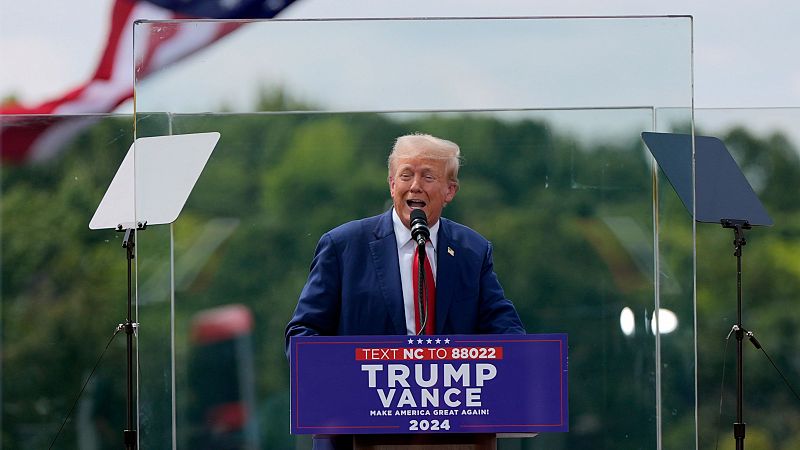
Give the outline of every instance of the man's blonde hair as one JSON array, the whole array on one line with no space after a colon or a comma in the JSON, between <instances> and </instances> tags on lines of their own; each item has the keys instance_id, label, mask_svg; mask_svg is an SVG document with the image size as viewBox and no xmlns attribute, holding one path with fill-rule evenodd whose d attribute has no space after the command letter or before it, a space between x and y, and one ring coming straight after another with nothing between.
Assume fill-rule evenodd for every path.
<instances>
[{"instance_id":1,"label":"man's blonde hair","mask_svg":"<svg viewBox=\"0 0 800 450\"><path fill-rule=\"evenodd\" d=\"M400 158L411 157L421 157L431 159L445 160L446 173L449 180L454 183L458 184L458 173L461 162L459 146L453 142L426 134L415 133L398 137L388 158L388 163L389 179L394 175L393 170L395 161Z\"/></svg>"}]
</instances>

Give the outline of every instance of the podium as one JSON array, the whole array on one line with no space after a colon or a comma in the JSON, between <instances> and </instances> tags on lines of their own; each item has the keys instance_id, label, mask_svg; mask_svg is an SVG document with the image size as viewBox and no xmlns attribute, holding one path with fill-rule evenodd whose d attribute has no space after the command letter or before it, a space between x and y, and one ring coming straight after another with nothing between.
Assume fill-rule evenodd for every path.
<instances>
[{"instance_id":1,"label":"podium","mask_svg":"<svg viewBox=\"0 0 800 450\"><path fill-rule=\"evenodd\" d=\"M311 434L338 441L352 439L354 449L369 450L429 449L442 450L488 450L497 448L497 437L529 437L541 432L568 432L568 399L567 336L563 334L530 334L526 335L332 336L296 336L290 342L291 392L291 430L293 434Z\"/></svg>"},{"instance_id":2,"label":"podium","mask_svg":"<svg viewBox=\"0 0 800 450\"><path fill-rule=\"evenodd\" d=\"M353 435L353 450L497 450L497 435L488 433L481 434L453 434L419 435L402 434L390 435Z\"/></svg>"}]
</instances>

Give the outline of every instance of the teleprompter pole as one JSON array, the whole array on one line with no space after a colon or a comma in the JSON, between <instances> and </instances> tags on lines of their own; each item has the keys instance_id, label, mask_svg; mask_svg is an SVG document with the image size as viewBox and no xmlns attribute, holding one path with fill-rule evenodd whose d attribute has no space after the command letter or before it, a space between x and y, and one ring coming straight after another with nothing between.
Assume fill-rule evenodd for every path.
<instances>
[{"instance_id":1,"label":"teleprompter pole","mask_svg":"<svg viewBox=\"0 0 800 450\"><path fill-rule=\"evenodd\" d=\"M730 228L734 230L734 255L737 259L737 323L733 327L736 340L737 365L736 370L736 422L734 423L733 430L736 450L744 450L744 443L746 432L746 424L743 417L743 341L745 334L752 335L744 329L742 318L742 254L743 248L746 244L746 240L744 234L744 230L752 228L746 220L738 220L724 219L721 221L723 228Z\"/></svg>"},{"instance_id":2,"label":"teleprompter pole","mask_svg":"<svg viewBox=\"0 0 800 450\"><path fill-rule=\"evenodd\" d=\"M125 322L118 325L118 330L124 330L126 334L127 362L126 388L127 392L126 426L123 432L125 450L133 450L137 448L138 439L136 425L137 410L135 390L134 337L138 324L133 322L133 260L135 256L135 240L136 230L144 230L146 227L146 223L138 223L136 228L125 228L121 225L117 226L117 231L124 232L122 247L126 249L128 290L127 303L127 314Z\"/></svg>"}]
</instances>

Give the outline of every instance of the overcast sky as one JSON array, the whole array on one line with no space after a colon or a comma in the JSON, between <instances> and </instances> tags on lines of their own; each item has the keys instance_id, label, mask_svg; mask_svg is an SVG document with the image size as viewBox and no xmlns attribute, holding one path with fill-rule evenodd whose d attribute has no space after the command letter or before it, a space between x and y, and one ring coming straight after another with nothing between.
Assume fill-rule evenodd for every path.
<instances>
[{"instance_id":1,"label":"overcast sky","mask_svg":"<svg viewBox=\"0 0 800 450\"><path fill-rule=\"evenodd\" d=\"M403 0L300 0L281 16L287 18L377 17L473 17L496 16L580 16L689 14L694 16L695 76L695 106L700 107L794 106L800 106L800 59L796 56L800 47L800 2L793 0L729 0L683 1L605 0L601 2L590 0ZM14 94L24 102L37 102L59 95L86 80L94 70L106 33L112 0L75 0L65 1L39 0L0 0L0 97Z\"/></svg>"}]
</instances>

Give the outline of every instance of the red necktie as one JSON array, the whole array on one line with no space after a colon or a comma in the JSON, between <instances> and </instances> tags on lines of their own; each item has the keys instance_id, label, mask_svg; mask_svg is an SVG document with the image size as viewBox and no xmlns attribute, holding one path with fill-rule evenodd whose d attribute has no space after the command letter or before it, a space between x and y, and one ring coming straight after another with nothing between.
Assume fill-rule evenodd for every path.
<instances>
[{"instance_id":1,"label":"red necktie","mask_svg":"<svg viewBox=\"0 0 800 450\"><path fill-rule=\"evenodd\" d=\"M425 334L434 334L435 330L435 299L436 295L435 280L429 260L426 256L424 259L425 281L427 319L423 318L425 325ZM415 245L415 249L412 261L412 281L414 296L415 316L416 331L418 335L420 331L420 312L418 303L419 295L418 289L419 287L419 268L418 264L419 260L419 247Z\"/></svg>"}]
</instances>

